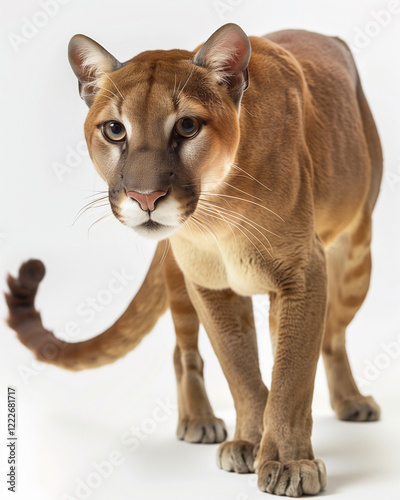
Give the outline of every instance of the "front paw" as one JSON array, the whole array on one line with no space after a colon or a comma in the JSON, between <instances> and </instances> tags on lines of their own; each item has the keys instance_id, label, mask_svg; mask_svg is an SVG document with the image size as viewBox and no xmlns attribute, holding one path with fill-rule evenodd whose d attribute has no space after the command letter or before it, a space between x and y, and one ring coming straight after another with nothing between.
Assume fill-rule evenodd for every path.
<instances>
[{"instance_id":1,"label":"front paw","mask_svg":"<svg viewBox=\"0 0 400 500\"><path fill-rule=\"evenodd\" d=\"M227 436L226 428L224 422L220 419L213 416L208 417L204 416L202 417L193 417L180 420L177 429L177 435L178 439L193 443L201 443L208 444L219 443L225 440Z\"/></svg>"},{"instance_id":2,"label":"front paw","mask_svg":"<svg viewBox=\"0 0 400 500\"><path fill-rule=\"evenodd\" d=\"M255 471L254 466L254 462L259 448L259 444L254 444L247 441L241 441L232 441L224 443L219 447L217 454L217 463L218 467L228 472L245 473L252 473Z\"/></svg>"},{"instance_id":3,"label":"front paw","mask_svg":"<svg viewBox=\"0 0 400 500\"><path fill-rule=\"evenodd\" d=\"M303 495L319 493L326 485L326 469L324 463L320 460L298 460L283 464L276 461L268 461L264 464L258 465L258 486L261 491L273 494L292 497L299 497Z\"/></svg>"}]
</instances>

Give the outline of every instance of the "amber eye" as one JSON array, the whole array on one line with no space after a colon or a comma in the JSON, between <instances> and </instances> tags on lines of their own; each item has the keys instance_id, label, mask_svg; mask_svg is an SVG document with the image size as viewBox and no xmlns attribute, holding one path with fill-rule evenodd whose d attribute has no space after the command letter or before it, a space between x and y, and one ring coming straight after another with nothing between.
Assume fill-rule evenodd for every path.
<instances>
[{"instance_id":1,"label":"amber eye","mask_svg":"<svg viewBox=\"0 0 400 500\"><path fill-rule=\"evenodd\" d=\"M200 124L199 120L193 117L184 117L177 121L175 125L175 130L178 135L184 138L190 138L195 136L200 129Z\"/></svg>"},{"instance_id":2,"label":"amber eye","mask_svg":"<svg viewBox=\"0 0 400 500\"><path fill-rule=\"evenodd\" d=\"M123 124L119 122L115 121L110 121L102 124L102 132L105 138L112 142L120 142L126 139L126 130Z\"/></svg>"}]
</instances>

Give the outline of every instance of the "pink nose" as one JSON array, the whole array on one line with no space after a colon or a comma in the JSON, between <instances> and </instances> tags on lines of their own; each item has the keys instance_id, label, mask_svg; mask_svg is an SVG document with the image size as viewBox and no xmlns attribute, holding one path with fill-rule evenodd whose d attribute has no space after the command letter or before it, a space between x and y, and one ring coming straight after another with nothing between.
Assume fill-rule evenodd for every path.
<instances>
[{"instance_id":1,"label":"pink nose","mask_svg":"<svg viewBox=\"0 0 400 500\"><path fill-rule=\"evenodd\" d=\"M142 210L146 211L148 210L153 211L155 207L154 206L155 202L161 197L165 196L167 193L163 191L155 191L151 193L146 194L133 191L129 191L127 194L130 198L135 199L141 206Z\"/></svg>"}]
</instances>

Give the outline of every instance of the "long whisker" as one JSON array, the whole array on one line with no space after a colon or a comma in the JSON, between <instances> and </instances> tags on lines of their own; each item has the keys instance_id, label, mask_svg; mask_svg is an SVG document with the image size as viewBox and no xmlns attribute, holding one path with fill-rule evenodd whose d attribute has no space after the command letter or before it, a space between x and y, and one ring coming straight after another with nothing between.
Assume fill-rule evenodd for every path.
<instances>
[{"instance_id":1,"label":"long whisker","mask_svg":"<svg viewBox=\"0 0 400 500\"><path fill-rule=\"evenodd\" d=\"M178 104L184 99L193 99L197 100L201 103L202 103L201 99L197 98L199 97L193 96L184 96L180 98L176 103Z\"/></svg>"},{"instance_id":2,"label":"long whisker","mask_svg":"<svg viewBox=\"0 0 400 500\"><path fill-rule=\"evenodd\" d=\"M180 78L179 82L176 88L176 91L180 90L179 89L179 87L181 83L182 78ZM173 99L176 99L175 95L174 96L173 94ZM174 90L174 94L175 94L175 89Z\"/></svg>"},{"instance_id":3,"label":"long whisker","mask_svg":"<svg viewBox=\"0 0 400 500\"><path fill-rule=\"evenodd\" d=\"M175 98L176 84L176 73L174 73L174 87L172 96L172 100L176 99Z\"/></svg>"},{"instance_id":4,"label":"long whisker","mask_svg":"<svg viewBox=\"0 0 400 500\"><path fill-rule=\"evenodd\" d=\"M224 181L223 182L223 183L236 190L242 192L242 193L258 200L262 202L264 201L264 200L251 194L244 191Z\"/></svg>"},{"instance_id":5,"label":"long whisker","mask_svg":"<svg viewBox=\"0 0 400 500\"><path fill-rule=\"evenodd\" d=\"M282 237L273 232L262 226L256 222L242 214L241 213L230 210L224 207L222 207L218 204L209 200L206 200L199 198L199 202L200 201L204 203L211 204L213 205L209 208L214 208L218 207L218 208L232 217L233 217L240 220L248 221L248 222L257 226L263 230L279 238L281 238Z\"/></svg>"},{"instance_id":6,"label":"long whisker","mask_svg":"<svg viewBox=\"0 0 400 500\"><path fill-rule=\"evenodd\" d=\"M186 231L187 228L190 232L191 238L193 243L195 241L194 238L194 237L191 226L189 225L191 224L185 223L184 222L183 227Z\"/></svg>"},{"instance_id":7,"label":"long whisker","mask_svg":"<svg viewBox=\"0 0 400 500\"><path fill-rule=\"evenodd\" d=\"M235 240L236 242L236 236L232 228L232 226L230 223L232 220L229 222L222 212L221 211L215 207L211 206L205 207L202 205L203 208L208 208L211 210L212 208L212 212L216 211L220 216L227 224L230 229ZM229 212L228 210L224 208L224 213ZM222 211L222 207L218 207L221 209ZM211 216L211 213L210 214Z\"/></svg>"},{"instance_id":8,"label":"long whisker","mask_svg":"<svg viewBox=\"0 0 400 500\"><path fill-rule=\"evenodd\" d=\"M104 203L104 204L92 206L90 206L84 209L74 220L72 224L73 225L77 222L79 218L83 216L84 213L90 209L107 207L111 206L107 203Z\"/></svg>"},{"instance_id":9,"label":"long whisker","mask_svg":"<svg viewBox=\"0 0 400 500\"><path fill-rule=\"evenodd\" d=\"M90 225L87 232L88 236L89 236L91 229L97 224L103 220L104 220L108 218L113 215L112 212L111 212L104 215Z\"/></svg>"},{"instance_id":10,"label":"long whisker","mask_svg":"<svg viewBox=\"0 0 400 500\"><path fill-rule=\"evenodd\" d=\"M253 246L257 251L265 263L266 261L266 260L264 256L259 249L251 239L244 233L240 227L236 226L236 227L248 240ZM264 245L263 245L269 255L272 257L272 256L268 250L269 249L266 249ZM247 230L253 237L254 235L250 232L252 231ZM242 228L245 229L247 228ZM256 239L258 239L257 237Z\"/></svg>"},{"instance_id":11,"label":"long whisker","mask_svg":"<svg viewBox=\"0 0 400 500\"><path fill-rule=\"evenodd\" d=\"M235 199L249 203L256 205L273 214L277 217L284 222L285 222L283 218L278 215L277 213L270 209L260 204L250 200L248 200L230 195L221 194L221 193L218 194L206 192L202 192L202 194L204 194L208 196L214 196L225 197Z\"/></svg>"},{"instance_id":12,"label":"long whisker","mask_svg":"<svg viewBox=\"0 0 400 500\"><path fill-rule=\"evenodd\" d=\"M216 183L221 182L221 179L219 178L214 178L216 179L206 182L201 182L201 185L211 184L215 184ZM181 186L184 187L191 187L199 185L195 182L187 184ZM246 178L248 179L250 177L247 175L239 174L235 174L235 179L239 177ZM202 181L201 177L197 178L192 179L195 181ZM236 187L231 185L234 189L238 189ZM222 181L224 183L226 181ZM259 199L263 201L263 200L259 198ZM245 193L248 194L250 193ZM254 195L249 195L252 196Z\"/></svg>"},{"instance_id":13,"label":"long whisker","mask_svg":"<svg viewBox=\"0 0 400 500\"><path fill-rule=\"evenodd\" d=\"M179 99L179 98L182 92L186 86L190 79L194 71L195 66L193 65L192 69L186 81L176 98L178 101Z\"/></svg>"},{"instance_id":14,"label":"long whisker","mask_svg":"<svg viewBox=\"0 0 400 500\"><path fill-rule=\"evenodd\" d=\"M244 235L257 251L266 263L266 260L259 249L255 244L243 231L240 226L236 223L231 221L230 223ZM243 229L249 232L253 237L257 239L264 248L268 254L272 257L271 253L268 250L263 244L251 231L244 227L243 228ZM217 216L209 214L209 216L217 219L219 218ZM223 219L218 219L220 220L222 220Z\"/></svg>"},{"instance_id":15,"label":"long whisker","mask_svg":"<svg viewBox=\"0 0 400 500\"><path fill-rule=\"evenodd\" d=\"M259 230L259 229L249 222L241 220L239 217L235 217L231 215L225 214L224 214L232 223L235 222L240 225L240 222L244 222L242 223L247 224L260 234L266 240L270 248L272 252L273 250L272 246L267 236ZM204 209L209 211L210 215L212 213L216 213L216 212L222 217L221 213L217 209L213 208L204 208ZM231 219L235 219L240 221L238 223L237 221ZM244 225L243 228L247 230L247 229ZM256 238L257 238L254 234L252 235Z\"/></svg>"},{"instance_id":16,"label":"long whisker","mask_svg":"<svg viewBox=\"0 0 400 500\"><path fill-rule=\"evenodd\" d=\"M244 230L248 231L263 247L268 253L271 257L273 257L271 253L263 243L254 233L244 226L242 226ZM271 249L272 252L273 250L272 246L271 244L267 237L256 228L249 223L248 222L246 223L250 225L264 237L268 243ZM237 228L241 225L240 224L234 221L230 220L231 223L235 225ZM210 210L209 210L210 216L212 213L216 214ZM203 210L207 210L209 209L205 209Z\"/></svg>"},{"instance_id":17,"label":"long whisker","mask_svg":"<svg viewBox=\"0 0 400 500\"><path fill-rule=\"evenodd\" d=\"M91 201L82 207L83 210L85 207L89 207L90 205L95 204L99 202L101 202L107 199L108 199L108 194L101 196Z\"/></svg>"},{"instance_id":18,"label":"long whisker","mask_svg":"<svg viewBox=\"0 0 400 500\"><path fill-rule=\"evenodd\" d=\"M114 99L114 98L105 94L102 94L92 93L90 94L82 94L82 97L88 97L92 95L98 96L105 97L111 100L112 102Z\"/></svg>"},{"instance_id":19,"label":"long whisker","mask_svg":"<svg viewBox=\"0 0 400 500\"><path fill-rule=\"evenodd\" d=\"M97 190L93 190L91 195L88 195L88 196L84 198L87 199L96 195L100 194L104 195L102 194L108 194L108 190L103 190L99 191Z\"/></svg>"},{"instance_id":20,"label":"long whisker","mask_svg":"<svg viewBox=\"0 0 400 500\"><path fill-rule=\"evenodd\" d=\"M206 236L203 231L202 231L200 226L201 226L208 230L208 231L215 240L220 251L222 254L222 250L221 248L218 240L215 234L210 228L209 226L204 224L204 221L203 223L198 219L192 215L190 219L191 220L196 221L196 223L200 225L197 225L197 226L203 234L206 238Z\"/></svg>"},{"instance_id":21,"label":"long whisker","mask_svg":"<svg viewBox=\"0 0 400 500\"><path fill-rule=\"evenodd\" d=\"M165 248L161 259L159 263L160 266L161 264L161 267L164 263L168 254L170 247L170 243L169 239L166 239L165 242Z\"/></svg>"},{"instance_id":22,"label":"long whisker","mask_svg":"<svg viewBox=\"0 0 400 500\"><path fill-rule=\"evenodd\" d=\"M103 206L109 206L109 202L107 203L101 203L104 202L107 198L108 200L108 195L104 196L102 196L96 199L91 201L85 205L80 209L75 217L73 224L75 224L80 217L88 210L94 208L99 208Z\"/></svg>"},{"instance_id":23,"label":"long whisker","mask_svg":"<svg viewBox=\"0 0 400 500\"><path fill-rule=\"evenodd\" d=\"M207 217L213 217L214 211L213 213L209 212L206 211L206 209L198 207L196 213L199 213L206 216ZM220 214L221 215L221 219L218 220L223 220L228 226L232 233L232 234L236 242L236 236L229 221Z\"/></svg>"},{"instance_id":24,"label":"long whisker","mask_svg":"<svg viewBox=\"0 0 400 500\"><path fill-rule=\"evenodd\" d=\"M221 201L220 199L221 203L222 201L229 206L230 206L230 204L229 200L224 199L223 195L219 193L211 193L207 191L201 191L200 194L200 196L203 195L207 196L212 195L212 196L221 197Z\"/></svg>"},{"instance_id":25,"label":"long whisker","mask_svg":"<svg viewBox=\"0 0 400 500\"><path fill-rule=\"evenodd\" d=\"M210 233L213 237L216 242L217 245L222 255L222 250L219 243L218 239L214 231L203 221L203 226L207 228ZM198 222L200 222L199 220Z\"/></svg>"},{"instance_id":26,"label":"long whisker","mask_svg":"<svg viewBox=\"0 0 400 500\"><path fill-rule=\"evenodd\" d=\"M246 108L245 108L243 104L241 104L241 108L243 108L251 117L255 116Z\"/></svg>"},{"instance_id":27,"label":"long whisker","mask_svg":"<svg viewBox=\"0 0 400 500\"><path fill-rule=\"evenodd\" d=\"M255 181L266 189L270 191L272 191L273 190L266 186L257 179L243 169L237 165L232 163L232 165L231 166L242 172Z\"/></svg>"},{"instance_id":28,"label":"long whisker","mask_svg":"<svg viewBox=\"0 0 400 500\"><path fill-rule=\"evenodd\" d=\"M188 220L188 223L193 223L197 228L203 235L206 239L207 237L199 225L197 220L194 216L190 216L192 217Z\"/></svg>"},{"instance_id":29,"label":"long whisker","mask_svg":"<svg viewBox=\"0 0 400 500\"><path fill-rule=\"evenodd\" d=\"M116 89L122 98L123 100L124 98L124 96L123 95L115 83L112 79L107 73L103 72L100 73L103 74L109 79Z\"/></svg>"},{"instance_id":30,"label":"long whisker","mask_svg":"<svg viewBox=\"0 0 400 500\"><path fill-rule=\"evenodd\" d=\"M97 86L98 88L107 92L109 92L117 99L119 99L118 95L114 93L114 92L109 89L103 87ZM99 92L99 95L106 95L104 94L100 94Z\"/></svg>"}]
</instances>

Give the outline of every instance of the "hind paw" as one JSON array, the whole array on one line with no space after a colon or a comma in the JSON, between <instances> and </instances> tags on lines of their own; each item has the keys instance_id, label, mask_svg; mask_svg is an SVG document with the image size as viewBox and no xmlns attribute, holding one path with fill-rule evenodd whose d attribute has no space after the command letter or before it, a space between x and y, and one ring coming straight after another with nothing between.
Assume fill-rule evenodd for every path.
<instances>
[{"instance_id":1,"label":"hind paw","mask_svg":"<svg viewBox=\"0 0 400 500\"><path fill-rule=\"evenodd\" d=\"M340 400L335 404L335 411L338 419L346 421L355 421L359 422L376 421L380 419L380 409L378 405L371 396L355 396L357 397Z\"/></svg>"},{"instance_id":2,"label":"hind paw","mask_svg":"<svg viewBox=\"0 0 400 500\"><path fill-rule=\"evenodd\" d=\"M177 435L178 439L193 443L202 443L206 444L219 443L225 440L227 436L227 432L223 420L220 419L214 416L209 417L203 416L205 417L193 417L180 420L177 431Z\"/></svg>"}]
</instances>

